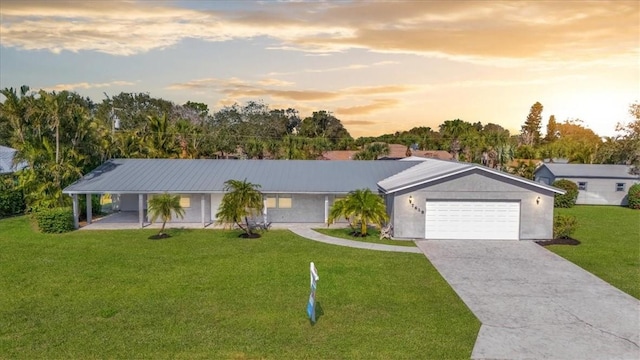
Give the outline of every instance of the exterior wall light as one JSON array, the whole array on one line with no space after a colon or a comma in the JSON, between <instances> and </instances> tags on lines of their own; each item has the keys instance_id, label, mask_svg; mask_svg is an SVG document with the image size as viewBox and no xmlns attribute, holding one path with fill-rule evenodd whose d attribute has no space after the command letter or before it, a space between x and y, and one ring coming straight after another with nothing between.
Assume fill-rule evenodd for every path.
<instances>
[{"instance_id":1,"label":"exterior wall light","mask_svg":"<svg viewBox=\"0 0 640 360\"><path fill-rule=\"evenodd\" d=\"M536 204L540 204L541 199L539 195L536 199Z\"/></svg>"},{"instance_id":2,"label":"exterior wall light","mask_svg":"<svg viewBox=\"0 0 640 360\"><path fill-rule=\"evenodd\" d=\"M411 195L409 197L409 204L413 204L413 199Z\"/></svg>"}]
</instances>

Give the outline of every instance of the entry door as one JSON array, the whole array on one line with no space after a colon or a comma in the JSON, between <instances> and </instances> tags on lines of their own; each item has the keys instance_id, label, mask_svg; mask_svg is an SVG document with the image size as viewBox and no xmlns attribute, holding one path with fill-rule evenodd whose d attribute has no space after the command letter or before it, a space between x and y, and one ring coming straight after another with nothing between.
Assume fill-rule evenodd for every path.
<instances>
[{"instance_id":1,"label":"entry door","mask_svg":"<svg viewBox=\"0 0 640 360\"><path fill-rule=\"evenodd\" d=\"M427 201L425 209L426 223L425 239L468 239L519 240L520 202L488 202L466 201Z\"/></svg>"}]
</instances>

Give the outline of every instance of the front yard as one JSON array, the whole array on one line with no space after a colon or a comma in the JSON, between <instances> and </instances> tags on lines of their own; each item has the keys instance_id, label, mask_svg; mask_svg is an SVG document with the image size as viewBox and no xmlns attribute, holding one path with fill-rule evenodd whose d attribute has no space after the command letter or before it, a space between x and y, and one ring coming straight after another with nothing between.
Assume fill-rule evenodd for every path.
<instances>
[{"instance_id":1,"label":"front yard","mask_svg":"<svg viewBox=\"0 0 640 360\"><path fill-rule=\"evenodd\" d=\"M546 248L569 260L636 298L640 299L640 211L621 207L609 206L576 206L570 209L556 209L556 214L563 214L576 216L578 223L577 231L572 237L582 242L577 246L553 245Z\"/></svg>"},{"instance_id":2,"label":"front yard","mask_svg":"<svg viewBox=\"0 0 640 360\"><path fill-rule=\"evenodd\" d=\"M360 250L323 244L303 239L287 231L269 231L259 240L238 239L237 232L213 230L173 230L171 239L156 241L148 240L155 230L79 231L62 235L44 235L33 231L26 216L0 220L0 358L139 358L294 359L298 358L331 359L341 358L380 359L458 359L469 358L480 324L423 255ZM309 293L309 261L315 261L320 276L317 293L318 323L312 326L306 317L305 309Z\"/></svg>"}]
</instances>

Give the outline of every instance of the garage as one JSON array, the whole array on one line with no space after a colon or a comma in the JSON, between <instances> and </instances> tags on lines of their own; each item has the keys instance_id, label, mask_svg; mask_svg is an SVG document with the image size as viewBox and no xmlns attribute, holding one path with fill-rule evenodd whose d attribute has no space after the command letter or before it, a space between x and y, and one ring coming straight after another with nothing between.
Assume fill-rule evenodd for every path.
<instances>
[{"instance_id":1,"label":"garage","mask_svg":"<svg viewBox=\"0 0 640 360\"><path fill-rule=\"evenodd\" d=\"M507 202L487 201L427 201L425 209L425 239L479 239L502 240L518 240L520 229L520 202L514 201Z\"/></svg>"}]
</instances>

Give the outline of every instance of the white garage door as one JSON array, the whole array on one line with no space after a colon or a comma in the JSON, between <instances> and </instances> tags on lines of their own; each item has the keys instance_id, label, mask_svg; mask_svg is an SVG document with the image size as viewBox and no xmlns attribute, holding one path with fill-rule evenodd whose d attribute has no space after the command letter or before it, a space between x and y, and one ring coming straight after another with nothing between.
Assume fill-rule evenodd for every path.
<instances>
[{"instance_id":1,"label":"white garage door","mask_svg":"<svg viewBox=\"0 0 640 360\"><path fill-rule=\"evenodd\" d=\"M520 202L485 202L463 201L427 201L425 210L426 222L426 239L474 239L519 240Z\"/></svg>"}]
</instances>

